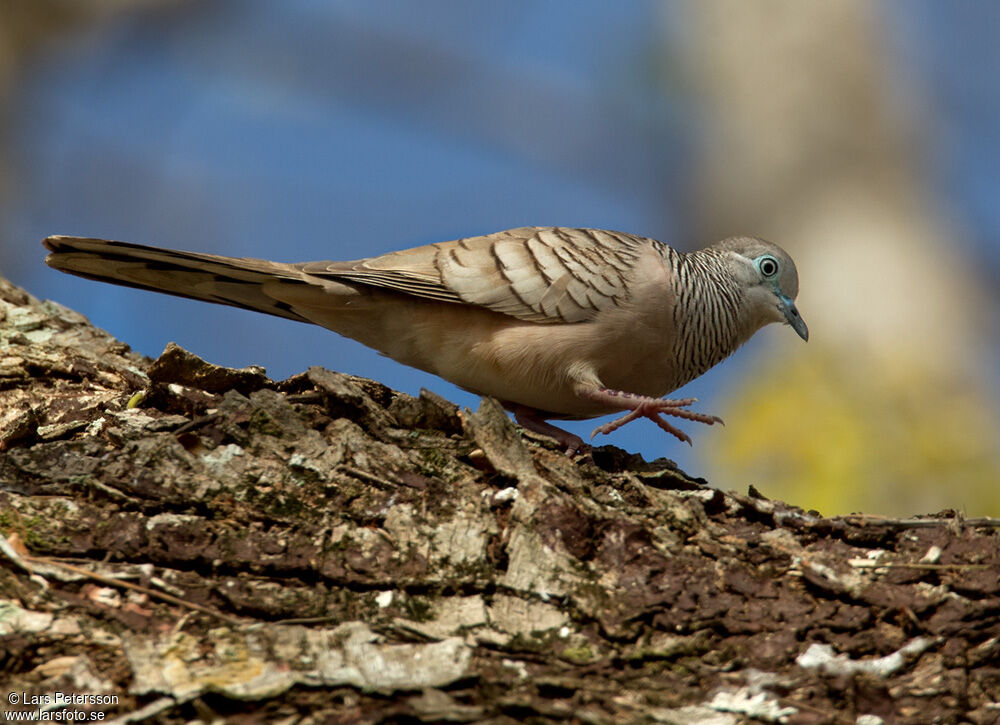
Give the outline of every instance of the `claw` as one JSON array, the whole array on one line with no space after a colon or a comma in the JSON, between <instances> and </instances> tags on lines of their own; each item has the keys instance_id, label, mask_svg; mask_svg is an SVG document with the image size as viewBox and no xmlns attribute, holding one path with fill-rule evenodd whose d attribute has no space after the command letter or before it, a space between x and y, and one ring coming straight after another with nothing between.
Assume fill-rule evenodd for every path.
<instances>
[{"instance_id":1,"label":"claw","mask_svg":"<svg viewBox=\"0 0 1000 725\"><path fill-rule=\"evenodd\" d=\"M631 411L625 415L609 423L598 426L591 434L590 439L592 440L599 433L608 434L621 427L642 415L643 414L637 409Z\"/></svg>"},{"instance_id":2,"label":"claw","mask_svg":"<svg viewBox=\"0 0 1000 725\"><path fill-rule=\"evenodd\" d=\"M693 445L691 438L685 433L661 417L661 415L672 416L709 425L717 423L724 424L723 420L718 416L699 413L685 409L696 402L697 398L671 399L660 399L641 396L604 388L580 391L579 395L607 404L620 406L628 412L620 418L595 428L591 435L591 440L599 433L608 434L640 417L649 418L659 427L683 442Z\"/></svg>"},{"instance_id":3,"label":"claw","mask_svg":"<svg viewBox=\"0 0 1000 725\"><path fill-rule=\"evenodd\" d=\"M691 411L686 408L697 402L697 398L671 399L661 399L642 396L604 388L597 388L578 391L580 396L626 411L620 418L596 427L590 434L591 441L599 434L609 434L640 417L648 418L660 428L682 442L693 445L692 438L660 416L672 416L709 425L725 423L720 417ZM564 447L566 455L588 452L590 447L577 436L546 422L541 411L517 404L506 402L505 406L513 412L518 423L527 429L553 438Z\"/></svg>"},{"instance_id":4,"label":"claw","mask_svg":"<svg viewBox=\"0 0 1000 725\"><path fill-rule=\"evenodd\" d=\"M565 455L570 456L577 452L587 453L590 447L584 443L578 436L546 422L536 410L515 404L507 403L507 407L515 414L516 421L526 429L555 439L560 445L565 446Z\"/></svg>"},{"instance_id":5,"label":"claw","mask_svg":"<svg viewBox=\"0 0 1000 725\"><path fill-rule=\"evenodd\" d=\"M656 413L646 416L655 423L663 430L669 433L683 442L693 445L692 441L688 435L665 420Z\"/></svg>"}]
</instances>

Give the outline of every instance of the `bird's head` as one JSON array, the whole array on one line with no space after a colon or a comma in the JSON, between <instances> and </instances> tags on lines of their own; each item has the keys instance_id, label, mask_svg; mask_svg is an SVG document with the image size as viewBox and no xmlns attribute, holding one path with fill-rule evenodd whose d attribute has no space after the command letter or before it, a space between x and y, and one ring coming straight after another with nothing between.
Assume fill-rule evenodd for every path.
<instances>
[{"instance_id":1,"label":"bird's head","mask_svg":"<svg viewBox=\"0 0 1000 725\"><path fill-rule=\"evenodd\" d=\"M732 237L712 246L727 253L726 259L732 273L743 289L751 318L759 322L760 326L772 322L782 322L791 326L803 340L808 340L808 329L794 303L798 293L798 277L795 265L790 256L779 246L761 239L752 237Z\"/></svg>"}]
</instances>

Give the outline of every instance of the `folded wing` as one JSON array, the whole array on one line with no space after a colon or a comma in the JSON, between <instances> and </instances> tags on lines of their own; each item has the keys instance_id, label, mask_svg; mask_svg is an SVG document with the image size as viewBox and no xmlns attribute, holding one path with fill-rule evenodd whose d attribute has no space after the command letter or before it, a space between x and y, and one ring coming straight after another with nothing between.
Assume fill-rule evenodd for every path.
<instances>
[{"instance_id":1,"label":"folded wing","mask_svg":"<svg viewBox=\"0 0 1000 725\"><path fill-rule=\"evenodd\" d=\"M541 323L573 323L587 321L603 310L619 305L628 298L630 272L649 239L617 232L553 227L523 227L493 234L428 245L353 262L315 262L299 266L308 275L358 283L435 300L476 305L526 321Z\"/></svg>"}]
</instances>

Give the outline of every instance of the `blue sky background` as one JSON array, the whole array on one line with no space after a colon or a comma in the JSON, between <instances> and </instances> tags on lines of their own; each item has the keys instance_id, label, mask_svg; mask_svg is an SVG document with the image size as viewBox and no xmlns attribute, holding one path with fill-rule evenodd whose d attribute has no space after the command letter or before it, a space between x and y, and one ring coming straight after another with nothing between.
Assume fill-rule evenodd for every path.
<instances>
[{"instance_id":1,"label":"blue sky background","mask_svg":"<svg viewBox=\"0 0 1000 725\"><path fill-rule=\"evenodd\" d=\"M141 352L154 357L172 340L215 363L236 366L261 364L277 379L316 365L371 377L414 395L425 386L463 405L476 406L479 400L430 375L399 365L331 332L266 316L74 279L43 267L40 239L53 233L99 236L207 252L290 261L357 258L405 247L532 224L603 227L644 234L688 250L714 240L691 238L684 202L698 115L682 83L663 68L675 15L665 3L549 2L518 0L498 4L443 2L350 2L231 0L143 13L101 25L48 49L22 79L6 115L8 166L15 179L0 205L0 270L32 293L73 307ZM995 282L1000 265L1000 42L1000 4L917 1L884 3L892 76L916 99L929 122L925 162L934 187L970 232L967 253ZM691 451L643 420L603 440L652 458L666 455L698 475L697 443ZM759 334L748 348L682 391L702 399L705 411L771 336L792 333L774 326ZM590 421L566 426L585 436L595 425Z\"/></svg>"}]
</instances>

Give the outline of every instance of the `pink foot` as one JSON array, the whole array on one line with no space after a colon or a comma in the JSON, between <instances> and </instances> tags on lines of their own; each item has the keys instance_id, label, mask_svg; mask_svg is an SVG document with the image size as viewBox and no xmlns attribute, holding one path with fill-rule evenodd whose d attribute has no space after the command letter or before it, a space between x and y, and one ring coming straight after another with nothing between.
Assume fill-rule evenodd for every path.
<instances>
[{"instance_id":1,"label":"pink foot","mask_svg":"<svg viewBox=\"0 0 1000 725\"><path fill-rule=\"evenodd\" d=\"M692 444L689 436L662 418L661 414L699 422L709 425L716 423L725 424L720 417L692 412L684 409L696 402L696 398L689 398L676 400L655 398L604 388L579 390L579 395L591 400L628 410L625 415L609 423L599 426L592 432L591 439L599 433L608 434L636 419L642 417L650 419L662 429L684 442Z\"/></svg>"},{"instance_id":2,"label":"pink foot","mask_svg":"<svg viewBox=\"0 0 1000 725\"><path fill-rule=\"evenodd\" d=\"M516 422L526 429L555 439L560 445L565 447L565 454L568 456L581 451L589 450L590 446L586 445L580 437L547 422L542 418L540 412L534 409L514 404L507 404L508 409L514 414Z\"/></svg>"}]
</instances>

